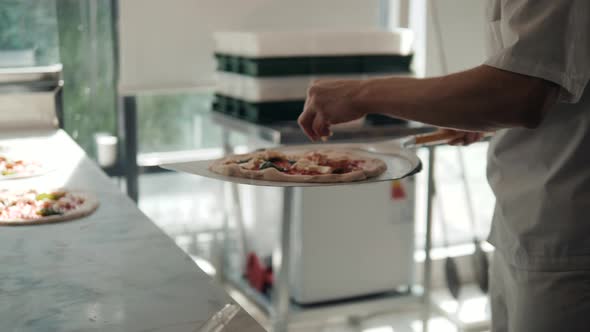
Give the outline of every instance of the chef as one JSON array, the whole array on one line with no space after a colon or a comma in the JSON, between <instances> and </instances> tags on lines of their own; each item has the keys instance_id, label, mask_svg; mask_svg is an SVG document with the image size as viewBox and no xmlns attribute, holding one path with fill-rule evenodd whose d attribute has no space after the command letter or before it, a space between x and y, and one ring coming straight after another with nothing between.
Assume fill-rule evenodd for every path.
<instances>
[{"instance_id":1,"label":"chef","mask_svg":"<svg viewBox=\"0 0 590 332\"><path fill-rule=\"evenodd\" d=\"M452 144L468 144L480 139L481 132L496 131L488 150L488 179L497 199L489 241L496 247L491 273L492 331L520 332L590 331L590 88L586 88L590 77L590 0L489 0L487 25L491 52L485 64L465 71L441 77L421 79L401 78L319 81L310 86L305 108L299 119L300 126L312 140L330 135L330 125L351 121L369 114L382 114L404 119L418 121L452 130L458 135Z\"/></svg>"}]
</instances>

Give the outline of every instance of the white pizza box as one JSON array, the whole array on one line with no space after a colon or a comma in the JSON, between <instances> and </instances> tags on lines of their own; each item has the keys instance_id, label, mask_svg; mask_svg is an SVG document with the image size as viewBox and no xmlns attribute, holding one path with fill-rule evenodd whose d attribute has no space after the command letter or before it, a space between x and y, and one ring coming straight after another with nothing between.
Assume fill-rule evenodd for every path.
<instances>
[{"instance_id":1,"label":"white pizza box","mask_svg":"<svg viewBox=\"0 0 590 332\"><path fill-rule=\"evenodd\" d=\"M413 33L410 29L398 28L391 30L326 31L312 30L290 31L231 31L214 33L215 53L256 58L279 57L312 56L363 55L410 55L413 50Z\"/></svg>"},{"instance_id":2,"label":"white pizza box","mask_svg":"<svg viewBox=\"0 0 590 332\"><path fill-rule=\"evenodd\" d=\"M306 98L308 86L316 80L337 79L364 79L390 76L403 77L415 77L413 73L388 75L384 74L364 74L342 75L311 75L276 77L256 77L227 72L216 72L216 92L226 96L250 102L265 102L295 100L302 100Z\"/></svg>"}]
</instances>

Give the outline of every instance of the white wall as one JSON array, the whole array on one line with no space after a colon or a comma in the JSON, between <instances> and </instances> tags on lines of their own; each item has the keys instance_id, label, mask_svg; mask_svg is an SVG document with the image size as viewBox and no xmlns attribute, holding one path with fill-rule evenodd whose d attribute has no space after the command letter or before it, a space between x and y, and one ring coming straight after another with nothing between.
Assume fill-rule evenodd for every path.
<instances>
[{"instance_id":1,"label":"white wall","mask_svg":"<svg viewBox=\"0 0 590 332\"><path fill-rule=\"evenodd\" d=\"M212 32L244 29L249 30L263 29L270 30L309 29L357 29L378 27L380 23L380 0L197 0L120 0L120 64L121 68L119 90L124 93L130 93L149 90L158 90L191 88L213 84L214 61L212 55L213 45Z\"/></svg>"},{"instance_id":2,"label":"white wall","mask_svg":"<svg viewBox=\"0 0 590 332\"><path fill-rule=\"evenodd\" d=\"M487 24L485 16L485 8L488 0L426 0L429 1L436 1L442 28L442 36L445 47L445 51L448 61L448 67L450 72L455 72L470 68L482 64L485 60L485 24ZM440 66L439 54L436 42L432 17L428 11L426 18L427 29L425 69L426 76L437 76L442 74Z\"/></svg>"}]
</instances>

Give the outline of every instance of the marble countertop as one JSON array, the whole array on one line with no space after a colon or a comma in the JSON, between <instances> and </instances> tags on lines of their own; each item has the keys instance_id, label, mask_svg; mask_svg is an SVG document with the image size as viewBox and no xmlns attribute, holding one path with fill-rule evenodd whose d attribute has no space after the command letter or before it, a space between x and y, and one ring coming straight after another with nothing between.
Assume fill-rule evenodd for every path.
<instances>
[{"instance_id":1,"label":"marble countertop","mask_svg":"<svg viewBox=\"0 0 590 332\"><path fill-rule=\"evenodd\" d=\"M57 188L64 187L92 192L100 199L100 205L97 211L89 217L71 222L31 226L0 227L0 331L110 331L134 331L199 332L206 321L232 300L219 285L203 272L159 229L148 219L84 153L63 131L41 134L34 138L11 140L0 137L0 146L9 147L16 146L15 151L32 151L43 159L50 159L56 170L40 177L22 180L0 181L0 188ZM260 332L265 331L242 310L234 320L241 323L222 331Z\"/></svg>"}]
</instances>

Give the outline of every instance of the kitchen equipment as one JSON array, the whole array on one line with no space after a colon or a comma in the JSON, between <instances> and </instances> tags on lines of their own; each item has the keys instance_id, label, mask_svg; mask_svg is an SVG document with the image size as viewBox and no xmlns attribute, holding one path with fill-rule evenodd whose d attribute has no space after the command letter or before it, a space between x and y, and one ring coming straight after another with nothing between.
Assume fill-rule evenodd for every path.
<instances>
[{"instance_id":1,"label":"kitchen equipment","mask_svg":"<svg viewBox=\"0 0 590 332\"><path fill-rule=\"evenodd\" d=\"M457 265L454 259L448 254L450 246L448 240L447 219L446 221L443 205L442 198L434 183L433 188L437 206L439 213L439 217L444 248L447 252L447 258L445 259L444 268L445 279L447 287L453 298L458 299L460 294L461 286L461 282Z\"/></svg>"},{"instance_id":2,"label":"kitchen equipment","mask_svg":"<svg viewBox=\"0 0 590 332\"><path fill-rule=\"evenodd\" d=\"M360 154L364 153L371 158L378 158L382 160L386 163L388 168L384 173L379 176L362 181L350 183L312 183L280 182L234 177L226 176L209 171L209 166L214 160L204 160L167 164L159 165L164 168L207 177L234 183L246 184L259 186L282 187L312 187L335 186L343 186L395 180L407 177L413 175L421 170L421 163L417 156L411 151L397 147L388 147L388 153L386 154L364 151L358 153ZM301 150L306 150L313 149L313 146L306 145L302 146L285 147L276 149L287 153ZM325 144L320 148L353 148L357 147L356 145L338 144Z\"/></svg>"},{"instance_id":3,"label":"kitchen equipment","mask_svg":"<svg viewBox=\"0 0 590 332\"><path fill-rule=\"evenodd\" d=\"M292 226L289 286L293 299L302 304L307 304L404 289L413 283L413 241L414 179L410 176L421 170L421 164L414 152L403 147L450 140L455 134L436 132L433 134L402 140L362 144L323 144L317 148L356 148L369 155L384 160L388 166L388 171L376 178L352 183L283 183L222 176L207 170L211 161L200 161L163 165L162 167L236 183L255 185L245 187L253 191L264 191L266 187L294 189L290 194L289 207L280 211L290 210L289 216ZM266 231L271 227L277 227L276 219L281 217L277 215L268 219L267 224L249 225L248 232ZM267 248L255 248L259 256L269 255L275 246L271 240ZM286 151L301 149L314 149L313 145L277 148ZM280 200L274 195L273 203L282 206ZM256 222L262 219L257 216L250 219ZM326 239L331 239L331 246L326 246ZM283 288L276 284L277 291ZM279 275L274 281L282 280ZM345 201L355 204L341 204Z\"/></svg>"},{"instance_id":4,"label":"kitchen equipment","mask_svg":"<svg viewBox=\"0 0 590 332\"><path fill-rule=\"evenodd\" d=\"M472 196L469 184L467 178L465 163L462 149L457 149L457 153L459 162L459 166L461 170L461 178L464 188L465 200L467 207L468 215L473 235L473 241L475 250L472 256L472 264L475 277L480 289L485 293L487 293L489 289L489 276L488 272L489 266L489 261L487 255L482 248L482 241L478 238L475 211L472 199Z\"/></svg>"},{"instance_id":5,"label":"kitchen equipment","mask_svg":"<svg viewBox=\"0 0 590 332\"><path fill-rule=\"evenodd\" d=\"M414 201L414 181L411 177L392 183L392 179L406 177L420 170L420 161L412 152L399 148L395 154L381 155L368 152L359 152L386 160L391 171L385 177L375 180L347 184L295 184L224 177L208 171L210 161L168 165L163 167L216 178L238 183L255 184L244 188L253 192L251 200L259 197L265 200L264 205L283 206L277 189L260 186L286 187L285 189L299 189L293 192L289 217L292 226L289 288L292 298L301 305L392 291L402 287L406 289L413 284L414 227L413 223ZM282 209L268 218L262 216L270 208L264 208L250 220L247 231L253 234L263 234L271 228L278 228L277 220ZM251 258L250 280L255 282L259 291L264 290L270 282L265 276L269 276L260 263ZM255 249L258 256L265 256L273 252L275 241L270 241L269 245L261 248L258 242ZM270 190L278 194L270 201L260 192ZM342 146L338 144L322 144L319 148ZM283 150L296 149L302 147L288 147ZM301 185L305 188L291 188ZM342 204L348 201L355 204ZM327 239L330 245L326 246Z\"/></svg>"},{"instance_id":6,"label":"kitchen equipment","mask_svg":"<svg viewBox=\"0 0 590 332\"><path fill-rule=\"evenodd\" d=\"M358 181L350 183L310 183L282 182L233 177L221 175L210 171L208 166L215 160L202 160L159 165L163 168L216 179L228 182L260 186L281 187L311 187L334 186L344 186L386 181L397 180L413 175L421 170L422 165L418 157L408 148L435 144L439 144L450 141L461 134L440 130L432 133L414 136L404 139L373 143L353 144L322 144L321 149L331 148L358 149L368 157L382 159L388 166L387 170L379 176L362 181ZM313 145L279 147L274 149L288 153L297 151L314 149Z\"/></svg>"},{"instance_id":7,"label":"kitchen equipment","mask_svg":"<svg viewBox=\"0 0 590 332\"><path fill-rule=\"evenodd\" d=\"M292 297L295 302L305 305L396 291L406 291L414 282L414 238L415 181L413 177L408 177L401 180L381 182L357 186L304 188L294 194L293 236L292 245L293 259L292 259L290 284ZM269 223L257 227L272 227Z\"/></svg>"}]
</instances>

